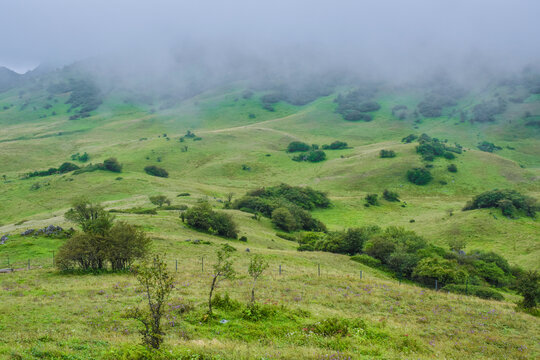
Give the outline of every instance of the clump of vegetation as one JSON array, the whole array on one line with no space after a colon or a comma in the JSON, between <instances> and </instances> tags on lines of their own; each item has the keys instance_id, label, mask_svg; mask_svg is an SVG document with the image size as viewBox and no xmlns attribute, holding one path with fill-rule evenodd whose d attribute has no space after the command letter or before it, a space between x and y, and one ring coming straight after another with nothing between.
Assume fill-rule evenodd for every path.
<instances>
[{"instance_id":1,"label":"clump of vegetation","mask_svg":"<svg viewBox=\"0 0 540 360\"><path fill-rule=\"evenodd\" d=\"M71 105L68 111L75 110L76 108L79 116L74 117L73 120L82 117L87 117L91 111L96 110L102 103L102 95L98 87L91 81L84 79L77 80L71 79L70 81L51 85L47 90L53 94L58 94L70 92L70 96L66 103Z\"/></svg>"},{"instance_id":2,"label":"clump of vegetation","mask_svg":"<svg viewBox=\"0 0 540 360\"><path fill-rule=\"evenodd\" d=\"M418 112L425 117L440 117L442 114L443 107L455 106L460 98L464 95L464 91L444 81L434 84L434 87L417 106Z\"/></svg>"},{"instance_id":3,"label":"clump of vegetation","mask_svg":"<svg viewBox=\"0 0 540 360\"><path fill-rule=\"evenodd\" d=\"M391 158L396 157L396 154L394 150L388 150L382 149L379 154L381 158Z\"/></svg>"},{"instance_id":4,"label":"clump of vegetation","mask_svg":"<svg viewBox=\"0 0 540 360\"><path fill-rule=\"evenodd\" d=\"M448 165L447 169L449 172L456 173L458 170L456 165L455 164L452 164Z\"/></svg>"},{"instance_id":5,"label":"clump of vegetation","mask_svg":"<svg viewBox=\"0 0 540 360\"><path fill-rule=\"evenodd\" d=\"M337 150L344 149L348 148L348 144L345 142L340 141L336 140L329 145L326 144L322 145L322 149L327 150Z\"/></svg>"},{"instance_id":6,"label":"clump of vegetation","mask_svg":"<svg viewBox=\"0 0 540 360\"><path fill-rule=\"evenodd\" d=\"M62 270L71 270L76 269L97 271L106 269L109 263L112 270L116 271L129 269L135 260L144 258L149 250L151 242L144 232L124 222L114 222L114 217L100 205L91 203L87 199L82 198L75 201L72 208L65 215L67 220L77 223L82 229L83 233L77 233L66 241L61 247L55 260L58 268Z\"/></svg>"},{"instance_id":7,"label":"clump of vegetation","mask_svg":"<svg viewBox=\"0 0 540 360\"><path fill-rule=\"evenodd\" d=\"M414 141L418 138L418 136L414 134L411 134L407 136L403 138L402 138L401 142L404 143L410 143Z\"/></svg>"},{"instance_id":8,"label":"clump of vegetation","mask_svg":"<svg viewBox=\"0 0 540 360\"><path fill-rule=\"evenodd\" d=\"M167 204L169 207L171 204L171 200L166 197L168 196L162 195L156 195L154 196L150 196L149 199L151 203L159 207L160 208L162 208L164 204Z\"/></svg>"},{"instance_id":9,"label":"clump of vegetation","mask_svg":"<svg viewBox=\"0 0 540 360\"><path fill-rule=\"evenodd\" d=\"M433 161L437 157L444 157L447 159L454 159L455 157L454 153L460 154L462 151L461 147L457 145L453 147L447 145L438 139L429 137L427 134L422 134L418 139L419 144L416 148L416 152L422 156L423 160L428 161Z\"/></svg>"},{"instance_id":10,"label":"clump of vegetation","mask_svg":"<svg viewBox=\"0 0 540 360\"><path fill-rule=\"evenodd\" d=\"M123 165L119 163L116 158L111 157L107 159L102 163L94 164L90 164L74 171L73 175L78 175L84 173L92 172L100 170L109 171L119 173L122 171Z\"/></svg>"},{"instance_id":11,"label":"clump of vegetation","mask_svg":"<svg viewBox=\"0 0 540 360\"><path fill-rule=\"evenodd\" d=\"M422 168L415 168L407 171L407 179L412 183L418 185L425 185L429 183L433 178L431 174L428 169Z\"/></svg>"},{"instance_id":12,"label":"clump of vegetation","mask_svg":"<svg viewBox=\"0 0 540 360\"><path fill-rule=\"evenodd\" d=\"M534 309L540 304L540 274L536 271L528 271L521 274L518 278L516 285L516 289L519 294L523 296L523 300L520 304L522 307L529 310Z\"/></svg>"},{"instance_id":13,"label":"clump of vegetation","mask_svg":"<svg viewBox=\"0 0 540 360\"><path fill-rule=\"evenodd\" d=\"M228 238L236 239L238 235L237 225L229 214L214 211L208 202L201 202L182 213L188 225L198 230L207 232Z\"/></svg>"},{"instance_id":14,"label":"clump of vegetation","mask_svg":"<svg viewBox=\"0 0 540 360\"><path fill-rule=\"evenodd\" d=\"M493 100L481 103L474 106L472 111L473 113L473 117L470 121L477 122L495 122L495 115L502 114L506 109L506 102L500 96L497 100Z\"/></svg>"},{"instance_id":15,"label":"clump of vegetation","mask_svg":"<svg viewBox=\"0 0 540 360\"><path fill-rule=\"evenodd\" d=\"M144 168L144 171L148 174L153 176L166 178L169 176L168 172L164 169L156 166L154 165L149 165Z\"/></svg>"},{"instance_id":16,"label":"clump of vegetation","mask_svg":"<svg viewBox=\"0 0 540 360\"><path fill-rule=\"evenodd\" d=\"M87 152L83 152L85 153L81 155L80 153L72 154L71 156L71 160L82 162L87 162L89 159L90 158L88 153Z\"/></svg>"},{"instance_id":17,"label":"clump of vegetation","mask_svg":"<svg viewBox=\"0 0 540 360\"><path fill-rule=\"evenodd\" d=\"M308 211L317 208L325 208L330 206L330 201L324 193L309 188L297 187L282 184L278 186L257 189L249 192L244 196L234 201L233 208L242 210L255 214L260 214L273 219L274 224L279 228L285 231L292 231L301 229L306 230L326 231L326 227L322 223L311 216Z\"/></svg>"},{"instance_id":18,"label":"clump of vegetation","mask_svg":"<svg viewBox=\"0 0 540 360\"><path fill-rule=\"evenodd\" d=\"M385 189L383 192L383 198L388 201L393 202L398 202L400 201L399 196L396 192L393 192L389 190Z\"/></svg>"},{"instance_id":19,"label":"clump of vegetation","mask_svg":"<svg viewBox=\"0 0 540 360\"><path fill-rule=\"evenodd\" d=\"M156 254L150 263L145 263L139 266L134 269L135 274L145 296L148 306L148 310L142 310L138 308L128 311L127 316L141 322L144 327L140 332L142 338L142 342L146 347L158 350L163 342L165 333L161 324L162 320L166 313L166 304L171 292L174 287L174 277L168 272L167 267L162 257Z\"/></svg>"},{"instance_id":20,"label":"clump of vegetation","mask_svg":"<svg viewBox=\"0 0 540 360\"><path fill-rule=\"evenodd\" d=\"M521 212L525 213L528 217L534 217L539 208L535 199L524 195L514 190L504 189L500 190L496 189L478 195L468 202L463 209L464 211L484 208L500 208L504 216L513 218L517 217L518 213Z\"/></svg>"},{"instance_id":21,"label":"clump of vegetation","mask_svg":"<svg viewBox=\"0 0 540 360\"><path fill-rule=\"evenodd\" d=\"M368 88L367 88L353 90L344 95L339 94L335 100L338 105L336 109L336 112L342 115L345 120L352 121L372 121L372 116L368 112L376 111L380 109L380 105L376 102L371 100L375 93L374 89Z\"/></svg>"},{"instance_id":22,"label":"clump of vegetation","mask_svg":"<svg viewBox=\"0 0 540 360\"><path fill-rule=\"evenodd\" d=\"M291 159L294 161L300 162L304 161L311 162L320 162L326 160L326 154L324 151L320 150L315 150L305 153L296 155Z\"/></svg>"},{"instance_id":23,"label":"clump of vegetation","mask_svg":"<svg viewBox=\"0 0 540 360\"><path fill-rule=\"evenodd\" d=\"M397 105L392 108L392 115L397 117L401 120L403 120L407 117L407 113L408 107L405 105Z\"/></svg>"},{"instance_id":24,"label":"clump of vegetation","mask_svg":"<svg viewBox=\"0 0 540 360\"><path fill-rule=\"evenodd\" d=\"M501 293L491 288L486 286L466 285L452 284L448 284L441 289L453 293L461 294L470 295L485 299L492 300L503 301L504 297Z\"/></svg>"},{"instance_id":25,"label":"clump of vegetation","mask_svg":"<svg viewBox=\"0 0 540 360\"><path fill-rule=\"evenodd\" d=\"M498 150L502 150L502 147L498 146L493 143L485 141L483 141L477 145L478 149L485 152L489 152L492 153Z\"/></svg>"},{"instance_id":26,"label":"clump of vegetation","mask_svg":"<svg viewBox=\"0 0 540 360\"><path fill-rule=\"evenodd\" d=\"M365 204L365 205L370 206L374 206L379 205L378 196L377 194L367 194L365 198L366 203Z\"/></svg>"},{"instance_id":27,"label":"clump of vegetation","mask_svg":"<svg viewBox=\"0 0 540 360\"><path fill-rule=\"evenodd\" d=\"M52 175L57 174L63 174L74 171L80 169L80 167L75 164L68 162L64 162L66 163L61 164L59 168L50 168L47 170L30 172L24 175L25 178L39 177L43 177Z\"/></svg>"},{"instance_id":28,"label":"clump of vegetation","mask_svg":"<svg viewBox=\"0 0 540 360\"><path fill-rule=\"evenodd\" d=\"M310 150L311 148L311 146L306 143L299 141L292 141L287 147L287 152L291 153L296 152L305 152Z\"/></svg>"}]
</instances>

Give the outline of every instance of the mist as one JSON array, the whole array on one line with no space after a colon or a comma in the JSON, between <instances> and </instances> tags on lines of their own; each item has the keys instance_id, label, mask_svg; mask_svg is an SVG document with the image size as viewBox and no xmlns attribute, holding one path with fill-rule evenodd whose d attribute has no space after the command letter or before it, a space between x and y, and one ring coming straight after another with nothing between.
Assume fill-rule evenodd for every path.
<instances>
[{"instance_id":1,"label":"mist","mask_svg":"<svg viewBox=\"0 0 540 360\"><path fill-rule=\"evenodd\" d=\"M0 54L0 65L22 73L42 64L61 66L80 61L93 64L94 69L106 77L121 78L134 82L133 73L155 82L166 81L171 70L187 74L196 66L209 80L248 77L255 75L290 77L298 72L313 73L332 71L352 73L362 78L408 81L441 72L460 82L488 78L497 74L519 71L526 65L539 63L540 49L536 41L540 33L540 24L537 20L540 4L536 1L519 0L437 1L430 0L400 1L280 1L264 2L243 0L231 2L206 0L195 2L163 0L140 2L122 0L108 1L31 0L3 2L0 14L0 31L4 34Z\"/></svg>"}]
</instances>

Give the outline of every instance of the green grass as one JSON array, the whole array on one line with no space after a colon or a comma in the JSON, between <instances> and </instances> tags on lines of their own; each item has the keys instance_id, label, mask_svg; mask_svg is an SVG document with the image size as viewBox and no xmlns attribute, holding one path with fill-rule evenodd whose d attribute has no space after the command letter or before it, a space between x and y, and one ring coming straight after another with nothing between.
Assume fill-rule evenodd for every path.
<instances>
[{"instance_id":1,"label":"green grass","mask_svg":"<svg viewBox=\"0 0 540 360\"><path fill-rule=\"evenodd\" d=\"M391 115L393 105L406 104L412 112L421 94L389 92L377 98L382 106L370 123L349 123L335 113L334 94L300 107L278 102L273 113L261 108L258 91L251 99L243 99L239 88L212 90L164 111L150 112L152 106L123 104L120 94L112 96L89 118L69 121L65 94L48 99L45 90L30 90L20 99L16 91L0 93L0 166L8 181L0 180L0 234L13 234L0 251L0 269L7 265L7 256L14 268L25 269L30 258L33 270L0 275L0 358L103 358L109 351L138 343L135 323L122 317L126 308L141 302L130 274L60 275L51 268L52 254L64 240L17 236L22 230L51 224L69 226L62 217L74 196L85 195L109 208L151 207L148 195L165 194L177 204L193 204L206 197L216 208L230 191L238 198L250 189L278 184L305 185L328 192L334 206L313 213L333 230L370 224L403 226L444 247L454 236L466 239L468 249L490 249L502 254L512 263L530 269L540 268L539 220L523 217L513 220L504 218L498 210L461 211L466 201L481 192L495 188L510 188L540 198L540 135L537 128L525 127L524 110L539 111L539 97L530 97L524 104L513 104L492 124L461 123L445 109L445 116L416 123L412 117L400 121ZM177 318L180 325L167 326L166 349L182 354L189 352L218 355L225 359L314 359L341 352L354 358L503 358L522 359L539 357L539 319L515 310L516 295L505 292L505 303L437 292L407 284L400 285L386 274L354 262L344 256L326 253L298 253L294 243L277 237L269 219L253 220L249 214L227 209L239 224L240 234L248 237L248 243L231 242L239 251L234 255L241 277L218 290L245 305L249 294L249 280L245 275L250 254L262 253L272 264L257 291L258 300L278 311L275 316L255 324L241 318L240 310L217 310L218 319L201 324L215 250L224 240L185 228L175 211L158 211L157 215L115 214L118 218L144 227L154 239L154 251L165 252L171 271L179 261L178 283L171 302L193 304L193 311ZM401 144L402 136L424 133L463 145L467 151L452 161L438 159L433 162L433 182L425 186L412 185L404 178L407 170L422 164L413 144ZM22 173L59 166L77 152L90 154L90 163L98 163L114 155L124 166L122 174L99 171L77 175L68 174L22 180ZM315 164L294 162L284 149L293 139L323 145L339 139L353 148L326 152L329 160ZM303 332L304 327L330 317L364 321L349 338L324 337ZM366 193L382 193L384 189L395 190L406 204L381 201L381 206L363 207ZM156 178L143 173L146 165L157 165L169 171L169 178ZM484 139L505 148L493 154L479 151L475 146ZM177 140L189 130L194 131L203 141ZM398 156L381 160L378 151L392 148ZM470 107L481 100L467 96L458 106ZM193 245L185 239L209 240L212 245ZM457 164L457 174L445 170L449 163ZM27 97L31 100L25 111L18 110ZM322 277L316 277L317 264L321 264ZM43 185L37 190L30 190L36 181ZM206 268L201 274L201 259L204 255ZM176 198L182 192L189 192L192 196ZM47 103L54 105L50 110L41 108ZM364 279L359 281L359 270L364 271ZM281 263L284 275L276 274ZM220 325L221 317L231 321ZM3 111L4 104L14 105ZM245 163L251 170L241 170Z\"/></svg>"}]
</instances>

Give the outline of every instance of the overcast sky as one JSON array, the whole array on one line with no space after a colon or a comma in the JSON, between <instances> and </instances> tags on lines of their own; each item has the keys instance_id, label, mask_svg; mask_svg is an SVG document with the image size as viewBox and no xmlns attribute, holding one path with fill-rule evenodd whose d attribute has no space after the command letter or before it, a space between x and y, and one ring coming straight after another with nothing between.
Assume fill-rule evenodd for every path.
<instances>
[{"instance_id":1,"label":"overcast sky","mask_svg":"<svg viewBox=\"0 0 540 360\"><path fill-rule=\"evenodd\" d=\"M360 66L382 72L414 73L426 68L458 68L471 65L487 64L494 69L506 69L517 68L527 63L538 62L540 57L540 1L536 0L380 0L374 1L262 0L213 0L174 1L156 0L149 1L137 0L0 0L0 64L22 73L43 62L67 63L89 57L123 53L135 56L139 54L159 54L165 49L182 49L185 44L195 45L201 48L240 51L271 57L278 61L294 53L304 54L306 62L315 61L352 66Z\"/></svg>"}]
</instances>

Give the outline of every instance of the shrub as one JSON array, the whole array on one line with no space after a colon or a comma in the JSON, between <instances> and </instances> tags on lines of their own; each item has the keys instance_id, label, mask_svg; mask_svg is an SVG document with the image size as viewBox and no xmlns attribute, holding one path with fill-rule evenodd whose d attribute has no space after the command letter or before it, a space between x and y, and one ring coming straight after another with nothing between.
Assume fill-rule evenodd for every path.
<instances>
[{"instance_id":1,"label":"shrub","mask_svg":"<svg viewBox=\"0 0 540 360\"><path fill-rule=\"evenodd\" d=\"M318 335L326 337L337 336L347 336L349 332L349 328L350 324L347 320L338 318L328 318L314 324L306 326L307 332L312 332Z\"/></svg>"},{"instance_id":2,"label":"shrub","mask_svg":"<svg viewBox=\"0 0 540 360\"><path fill-rule=\"evenodd\" d=\"M452 164L448 165L447 169L449 172L456 173L458 170L456 165L455 164Z\"/></svg>"},{"instance_id":3,"label":"shrub","mask_svg":"<svg viewBox=\"0 0 540 360\"><path fill-rule=\"evenodd\" d=\"M372 205L374 206L379 205L378 199L378 195L376 194L369 194L365 196L366 204Z\"/></svg>"},{"instance_id":4,"label":"shrub","mask_svg":"<svg viewBox=\"0 0 540 360\"><path fill-rule=\"evenodd\" d=\"M233 264L231 258L232 253L235 249L225 243L217 252L217 261L213 268L213 273L212 280L210 288L208 305L209 307L208 313L211 317L212 313L212 296L215 289L219 283L223 279L229 279L234 278L236 272L233 268Z\"/></svg>"},{"instance_id":5,"label":"shrub","mask_svg":"<svg viewBox=\"0 0 540 360\"><path fill-rule=\"evenodd\" d=\"M345 142L339 141L335 141L328 145L324 145L323 144L322 149L329 150L333 150L346 149L348 146L349 145Z\"/></svg>"},{"instance_id":6,"label":"shrub","mask_svg":"<svg viewBox=\"0 0 540 360\"><path fill-rule=\"evenodd\" d=\"M523 211L528 216L535 217L538 206L535 199L531 197L525 196L514 190L503 189L501 190L496 189L494 190L488 191L476 196L469 202L466 205L463 209L464 211L485 208L500 208L503 212L505 216L514 217L516 216L518 211Z\"/></svg>"},{"instance_id":7,"label":"shrub","mask_svg":"<svg viewBox=\"0 0 540 360\"><path fill-rule=\"evenodd\" d=\"M58 172L61 174L62 174L80 169L80 167L74 164L69 162L65 162L58 168Z\"/></svg>"},{"instance_id":8,"label":"shrub","mask_svg":"<svg viewBox=\"0 0 540 360\"><path fill-rule=\"evenodd\" d=\"M106 159L103 164L104 169L109 171L114 172L120 173L122 170L122 166L118 161L116 158L111 158L113 157Z\"/></svg>"},{"instance_id":9,"label":"shrub","mask_svg":"<svg viewBox=\"0 0 540 360\"><path fill-rule=\"evenodd\" d=\"M449 160L451 160L455 159L455 155L451 152L447 151L443 154L443 157Z\"/></svg>"},{"instance_id":10,"label":"shrub","mask_svg":"<svg viewBox=\"0 0 540 360\"><path fill-rule=\"evenodd\" d=\"M415 184L418 185L425 185L429 183L433 178L431 174L427 169L419 168L415 168L410 170L407 172L407 178L410 182Z\"/></svg>"},{"instance_id":11,"label":"shrub","mask_svg":"<svg viewBox=\"0 0 540 360\"><path fill-rule=\"evenodd\" d=\"M164 169L153 165L149 165L144 168L144 171L148 174L153 176L166 178L169 176L168 172Z\"/></svg>"},{"instance_id":12,"label":"shrub","mask_svg":"<svg viewBox=\"0 0 540 360\"><path fill-rule=\"evenodd\" d=\"M380 151L380 157L383 158L391 158L396 157L396 155L395 151L391 150L386 150L384 149Z\"/></svg>"},{"instance_id":13,"label":"shrub","mask_svg":"<svg viewBox=\"0 0 540 360\"><path fill-rule=\"evenodd\" d=\"M389 257L394 251L396 247L395 242L391 239L382 235L378 235L373 237L367 241L364 248L364 252L370 256L379 260L384 263L387 263Z\"/></svg>"},{"instance_id":14,"label":"shrub","mask_svg":"<svg viewBox=\"0 0 540 360\"><path fill-rule=\"evenodd\" d=\"M248 269L248 273L253 280L252 284L251 297L251 301L252 307L255 302L255 287L256 283L259 278L268 267L268 262L260 255L254 255L250 260Z\"/></svg>"},{"instance_id":15,"label":"shrub","mask_svg":"<svg viewBox=\"0 0 540 360\"><path fill-rule=\"evenodd\" d=\"M236 239L238 234L237 226L229 214L222 213L213 211L211 207L206 201L190 208L182 214L184 217L187 224L196 229L212 233L229 238Z\"/></svg>"},{"instance_id":16,"label":"shrub","mask_svg":"<svg viewBox=\"0 0 540 360\"><path fill-rule=\"evenodd\" d=\"M320 150L313 150L315 151L310 151L307 155L306 161L311 162L320 162L326 160L326 154L324 151Z\"/></svg>"},{"instance_id":17,"label":"shrub","mask_svg":"<svg viewBox=\"0 0 540 360\"><path fill-rule=\"evenodd\" d=\"M411 134L407 136L403 138L402 138L401 142L404 143L410 143L417 139L419 137L413 134Z\"/></svg>"},{"instance_id":18,"label":"shrub","mask_svg":"<svg viewBox=\"0 0 540 360\"><path fill-rule=\"evenodd\" d=\"M298 141L294 141L290 143L289 144L287 148L287 152L291 153L294 152L305 152L310 150L311 148L308 144L303 142Z\"/></svg>"},{"instance_id":19,"label":"shrub","mask_svg":"<svg viewBox=\"0 0 540 360\"><path fill-rule=\"evenodd\" d=\"M151 241L142 230L138 229L134 226L123 222L117 222L111 229L106 238L109 243L108 246L107 258L111 265L112 270L116 271L129 269L136 259L142 259L150 252Z\"/></svg>"},{"instance_id":20,"label":"shrub","mask_svg":"<svg viewBox=\"0 0 540 360\"><path fill-rule=\"evenodd\" d=\"M426 257L419 262L412 274L413 279L427 285L433 285L435 280L437 280L440 286L452 283L464 283L464 282L468 275L464 269L459 268L458 264L454 261L438 258L440 257Z\"/></svg>"},{"instance_id":21,"label":"shrub","mask_svg":"<svg viewBox=\"0 0 540 360\"><path fill-rule=\"evenodd\" d=\"M351 260L361 263L370 267L376 268L381 266L381 264L382 264L380 260L370 256L366 254L359 254L351 256Z\"/></svg>"},{"instance_id":22,"label":"shrub","mask_svg":"<svg viewBox=\"0 0 540 360\"><path fill-rule=\"evenodd\" d=\"M471 285L448 284L441 289L453 293L462 294L476 296L485 299L503 301L504 299L503 295L495 290L488 287Z\"/></svg>"},{"instance_id":23,"label":"shrub","mask_svg":"<svg viewBox=\"0 0 540 360\"><path fill-rule=\"evenodd\" d=\"M396 192L393 192L389 190L385 189L383 193L383 198L388 201L393 202L398 202L400 201L399 196Z\"/></svg>"},{"instance_id":24,"label":"shrub","mask_svg":"<svg viewBox=\"0 0 540 360\"><path fill-rule=\"evenodd\" d=\"M492 143L485 141L479 143L478 146L477 146L479 150L492 153L497 150L502 150L502 147L496 145Z\"/></svg>"},{"instance_id":25,"label":"shrub","mask_svg":"<svg viewBox=\"0 0 540 360\"><path fill-rule=\"evenodd\" d=\"M299 229L295 219L287 208L282 207L275 209L272 213L272 221L275 226L283 230L288 232L293 231Z\"/></svg>"}]
</instances>

